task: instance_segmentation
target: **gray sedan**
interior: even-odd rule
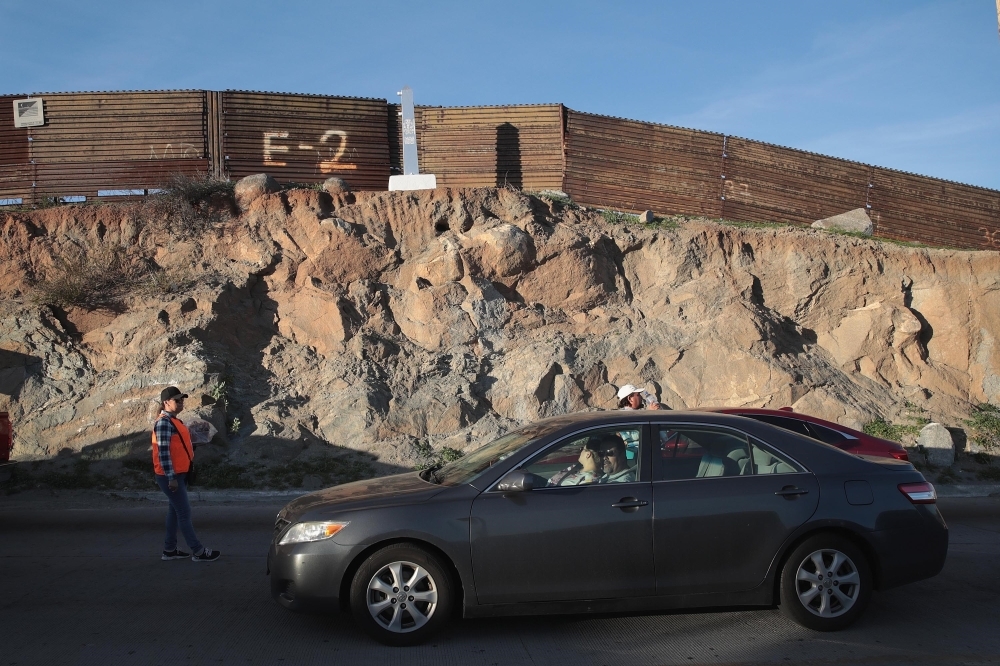
[[[872,592],[933,576],[944,566],[948,544],[948,528],[937,509],[935,489],[908,462],[851,455],[824,443],[746,418],[713,412],[588,412],[547,419],[520,428],[440,468],[341,485],[297,498],[278,513],[267,561],[273,597],[289,609],[336,608],[351,611],[361,626],[379,641],[396,646],[419,643],[456,616],[638,611],[689,608],[778,605],[790,618],[816,631],[838,630],[858,619]]]

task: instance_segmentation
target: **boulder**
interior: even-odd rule
[[[352,192],[348,184],[344,179],[337,177],[329,177],[322,185],[323,190],[330,194],[332,196],[346,194]]]
[[[638,221],[645,224],[652,223],[654,219],[654,215],[652,211],[647,210],[637,215]]]
[[[952,436],[948,429],[941,424],[932,422],[921,428],[918,439],[918,446],[924,447],[929,464],[946,467],[951,466],[955,461],[955,448]]]
[[[864,208],[858,208],[850,211],[814,222],[811,226],[818,229],[826,229],[840,231],[861,233],[870,236],[873,232],[873,224]]]
[[[255,174],[257,175],[248,176],[239,180],[234,187],[234,195],[237,203],[241,209],[245,210],[249,205],[252,202],[265,194],[277,192],[281,191],[281,186],[272,177],[267,174]]]

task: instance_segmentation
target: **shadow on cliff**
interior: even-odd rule
[[[370,454],[314,439],[288,439],[252,436],[248,439],[249,447],[262,454],[251,460],[230,458],[229,451],[219,436],[196,448],[197,489],[295,489],[312,490],[353,481],[409,472],[409,468],[379,462]],[[62,489],[142,490],[157,488],[153,479],[151,436],[150,431],[139,431],[110,438],[87,446],[78,452],[65,449],[52,459],[19,463],[8,491],[13,492],[35,488]]]
[[[8,350],[0,349],[0,394],[15,397],[28,376],[40,373],[42,369],[43,358]]]
[[[269,297],[267,284],[262,275],[252,275],[243,287],[228,282],[213,305],[214,320],[203,330],[195,330],[192,334],[203,346],[209,373],[217,376],[218,380],[226,385],[228,402],[227,415],[231,422],[238,419],[239,427],[233,438],[238,439],[240,432],[253,432],[255,428],[250,408],[270,398],[273,375],[263,364],[266,349],[274,336],[278,335],[278,303]]]

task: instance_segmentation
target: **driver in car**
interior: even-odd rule
[[[599,441],[603,462],[604,473],[600,480],[601,483],[625,482],[636,482],[636,469],[628,464],[626,453],[626,444],[618,433],[605,433]]]

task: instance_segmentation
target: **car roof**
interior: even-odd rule
[[[826,420],[815,416],[800,412],[796,412],[790,409],[776,409],[741,407],[717,407],[715,408],[705,408],[704,411],[719,413],[742,415],[746,414],[765,415],[790,418],[814,423],[826,426],[839,431],[846,432],[856,435],[863,434],[856,430],[838,423]]]
[[[533,426],[550,426],[552,430],[588,424],[637,423],[645,423],[650,421],[716,424],[742,428],[748,420],[745,416],[719,411],[697,410],[594,410],[550,417],[533,422]]]

